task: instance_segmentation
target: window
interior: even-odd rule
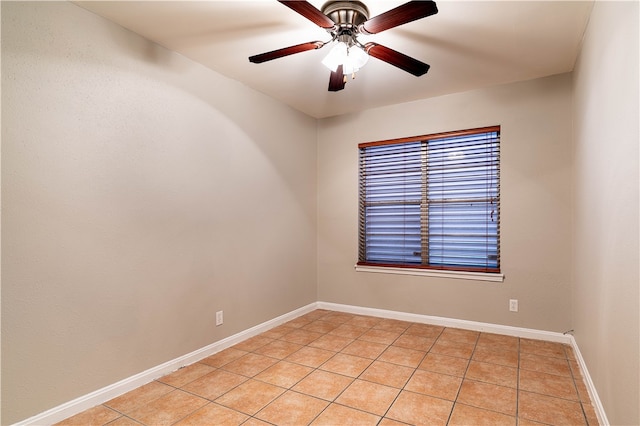
[[[499,232],[500,228],[499,155],[500,126],[491,127],[394,140],[359,144],[359,265],[450,270],[459,271],[500,273],[500,251]]]

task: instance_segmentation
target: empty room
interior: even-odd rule
[[[640,424],[639,1],[213,1],[1,1],[1,424],[198,425],[438,425]]]

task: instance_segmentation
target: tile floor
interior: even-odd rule
[[[321,310],[316,310],[93,408],[63,421],[60,425],[312,425],[526,425],[597,425],[598,421],[572,350],[568,345],[458,329]]]

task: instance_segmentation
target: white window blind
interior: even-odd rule
[[[359,187],[359,265],[400,266],[482,272],[500,272],[499,241],[499,153],[500,127],[492,127],[389,141],[360,144]]]

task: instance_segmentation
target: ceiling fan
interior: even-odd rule
[[[251,63],[260,63],[302,52],[321,48],[334,41],[338,42],[322,62],[331,70],[328,91],[338,91],[344,89],[348,73],[355,77],[355,72],[367,62],[369,55],[388,63],[416,76],[424,75],[429,69],[429,65],[385,46],[370,41],[363,45],[358,39],[359,34],[368,35],[375,34],[410,22],[436,14],[438,10],[434,0],[413,0],[369,19],[369,11],[365,4],[359,1],[327,1],[320,11],[306,0],[277,0],[281,3],[327,31],[332,36],[328,42],[314,41],[283,48],[249,57]]]

